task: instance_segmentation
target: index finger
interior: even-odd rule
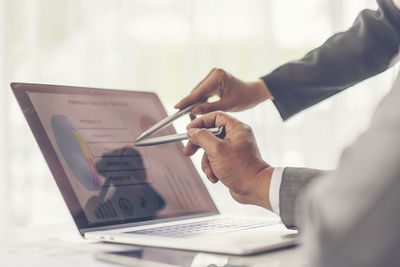
[[[211,96],[209,94],[210,90],[214,89],[218,87],[218,81],[215,77],[215,75],[212,75],[214,71],[214,69],[208,73],[208,74],[192,91],[188,96],[183,99],[177,104],[176,103],[175,108],[180,109],[182,109],[186,107],[195,103],[203,98]]]

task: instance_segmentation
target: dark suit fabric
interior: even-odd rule
[[[336,34],[330,38],[320,47],[310,52],[302,59],[285,64],[266,76],[262,78],[268,86],[274,98],[274,102],[283,119],[287,118],[357,83],[389,68],[395,57],[399,53],[400,39],[400,11],[396,8],[391,0],[378,0],[379,7],[378,11],[365,10],[360,13],[354,24],[348,31]],[[298,197],[304,190],[321,172],[316,170],[295,168],[286,168],[283,173],[279,196],[280,215],[284,224],[290,228],[296,227],[298,223],[295,209]]]
[[[400,40],[400,11],[396,8],[391,0],[378,0],[379,9],[377,11],[365,10],[360,13],[352,27],[345,32],[337,33],[330,38],[320,47],[312,51],[301,59],[283,65],[262,78],[267,85],[274,97],[273,101],[281,116],[285,120],[297,113],[361,81],[386,70],[394,56],[398,53]]]

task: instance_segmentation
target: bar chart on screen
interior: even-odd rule
[[[99,204],[94,211],[94,213],[96,217],[98,220],[100,219],[117,218],[118,216],[117,212],[115,210],[111,201],[111,200],[108,199],[108,200],[104,202]]]

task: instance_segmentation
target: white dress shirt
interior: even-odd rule
[[[273,212],[279,216],[280,215],[279,204],[279,194],[281,183],[284,168],[280,167],[276,167],[273,172],[272,174],[269,191],[269,198]]]

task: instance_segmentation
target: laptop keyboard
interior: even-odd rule
[[[275,224],[278,222],[269,220],[262,219],[234,218],[219,218],[205,221],[172,225],[152,228],[148,229],[127,232],[125,233],[138,234],[159,236],[174,237],[180,237],[199,236],[212,235],[229,232],[248,229],[260,228]]]

